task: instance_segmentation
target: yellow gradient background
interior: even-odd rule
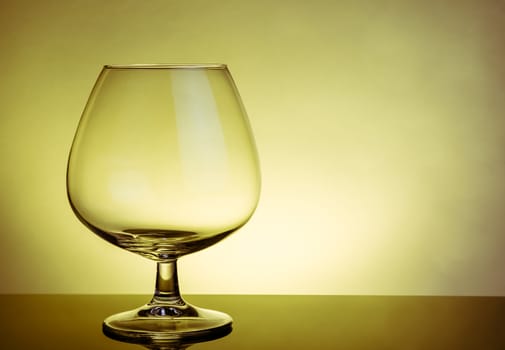
[[[227,62],[246,106],[256,138],[262,166],[263,192],[257,212],[246,226],[226,240],[202,252],[181,259],[180,274],[183,293],[312,294],[414,294],[505,295],[505,73],[505,2],[492,0],[364,1],[309,1],[155,0],[69,1],[0,0],[0,293],[149,293],[153,290],[155,263],[108,244],[87,230],[75,217],[66,201],[65,178],[67,155],[81,113],[97,76],[103,64]]]

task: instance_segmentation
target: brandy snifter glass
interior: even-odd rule
[[[157,262],[157,273],[154,296],[150,302],[140,308],[108,317],[103,324],[105,334],[118,339],[132,339],[137,341],[191,339],[230,331],[232,319],[226,314],[193,306],[185,302],[179,293],[176,264],[177,258],[213,245],[244,225],[252,215],[257,205],[260,191],[260,177],[257,154],[250,126],[237,89],[226,65],[220,64],[186,65],[153,64],[149,65],[108,65],[103,68],[92,91],[79,123],[70,152],[67,171],[67,192],[72,209],[81,222],[96,234],[112,244]]]

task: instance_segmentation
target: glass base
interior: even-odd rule
[[[186,344],[195,343],[221,338],[232,331],[232,318],[227,314],[217,311],[200,308],[184,303],[180,305],[163,305],[150,303],[139,308],[113,315],[105,319],[103,323],[103,330],[104,334],[114,339],[126,342],[141,344],[166,343],[175,343],[182,342]]]

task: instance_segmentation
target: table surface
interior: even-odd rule
[[[186,297],[187,301],[198,306],[215,309],[229,313],[234,318],[233,331],[221,339],[191,345],[190,349],[321,349],[447,349],[505,349],[505,297],[442,297],[420,296],[311,296],[193,295]],[[148,296],[129,295],[0,295],[0,349],[142,349],[140,345],[119,342],[108,338],[101,333],[101,321],[108,315],[134,308],[150,300]]]

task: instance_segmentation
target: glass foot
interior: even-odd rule
[[[200,308],[185,303],[181,305],[164,305],[150,303],[137,309],[113,315],[103,321],[103,332],[110,338],[126,342],[141,344],[149,344],[163,342],[178,342],[182,341],[187,344],[201,342],[216,339],[224,336],[232,331],[232,318],[227,314],[217,311]]]

